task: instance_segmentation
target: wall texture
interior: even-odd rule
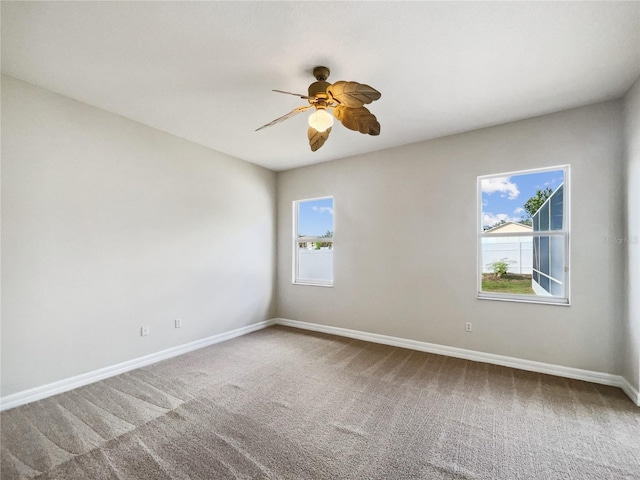
[[[2,91],[2,390],[3,396],[224,332],[273,317],[275,270],[275,173],[81,103],[3,76]],[[140,337],[140,327],[150,325],[151,336]],[[175,330],[174,318],[182,318],[185,326]]]
[[[626,249],[626,259],[625,284],[628,294],[624,319],[624,329],[623,333],[625,357],[623,368],[623,375],[636,391],[640,390],[640,77],[625,96],[625,168],[626,222],[625,243],[621,246]]]
[[[620,374],[623,290],[623,249],[605,239],[624,236],[622,179],[623,173],[623,102],[618,100],[420,143],[278,173],[278,317],[299,320],[608,373]],[[571,226],[572,264],[571,307],[480,300],[476,299],[476,176],[570,163],[571,167]],[[333,195],[335,214],[334,288],[291,285],[292,200]],[[473,321],[474,331],[466,334],[464,324]]]
[[[621,373],[637,390],[640,379],[640,300],[632,292],[640,290],[640,254],[637,243],[617,244],[610,239],[640,236],[640,125],[640,81],[622,99],[500,126],[279,173],[276,233],[276,174],[109,113],[4,76],[2,82],[2,396],[108,366],[276,316],[609,373]],[[476,176],[567,163],[571,165],[572,239],[572,306],[564,307],[476,300]],[[335,203],[335,272],[333,288],[291,285],[291,201],[333,194]],[[151,326],[151,336],[140,337],[141,325]],[[174,329],[174,318],[183,318],[184,328]],[[473,333],[463,332],[467,320],[474,323]]]

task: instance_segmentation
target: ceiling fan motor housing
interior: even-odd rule
[[[322,98],[327,99],[326,89],[332,84],[323,80],[321,80],[313,83],[309,86],[308,91],[308,97]]]
[[[329,68],[322,66],[318,66],[313,69],[313,75],[317,81],[311,84],[308,89],[308,96],[313,97],[325,99],[327,98],[326,90],[331,84],[326,81],[330,73]]]

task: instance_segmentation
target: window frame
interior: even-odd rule
[[[335,244],[335,198],[331,195],[309,198],[295,200],[292,203],[293,222],[292,235],[292,284],[297,285],[301,285],[327,287],[333,287],[334,283],[334,275],[330,281],[299,278],[298,273],[299,268],[298,243],[298,232],[299,210],[299,204],[307,202],[321,200],[331,199],[333,211],[332,218],[333,237],[331,243]]]
[[[491,300],[552,305],[570,306],[570,287],[571,283],[570,278],[571,271],[570,264],[571,259],[570,240],[571,225],[570,220],[570,164],[547,167],[478,176],[476,184],[477,188],[477,236],[476,240],[477,248],[477,258],[476,262],[477,272],[477,299],[482,300]],[[555,237],[564,237],[564,296],[527,295],[498,292],[482,292],[483,259],[482,238],[531,237],[535,243],[535,237]],[[498,177],[511,177],[559,170],[563,170],[564,174],[563,189],[563,228],[559,230],[535,231],[530,232],[492,233],[490,237],[483,229],[482,180]],[[549,202],[548,198],[539,209],[541,209]],[[554,192],[561,186],[559,185]]]

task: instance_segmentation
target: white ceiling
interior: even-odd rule
[[[622,96],[640,74],[640,2],[132,2],[2,2],[2,72],[244,160],[279,171],[516,120]],[[273,88],[303,93],[314,80],[310,72],[316,64],[331,67],[330,81],[351,80],[367,83],[382,92],[382,98],[369,107],[381,123],[381,136],[371,137],[335,125],[327,143],[315,153],[309,150],[305,113],[258,133],[253,130],[305,103],[296,97],[270,92]]]

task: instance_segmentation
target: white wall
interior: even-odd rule
[[[637,243],[621,246],[605,239],[639,236],[640,146],[640,81],[620,100],[304,168],[278,173],[278,309],[273,308],[275,264],[275,173],[5,76],[2,79],[2,396],[38,386],[277,316],[610,373],[622,373],[637,390],[640,379],[640,298],[640,255]],[[572,165],[572,306],[563,307],[476,300],[476,176],[567,163]],[[296,199],[333,195],[339,208],[337,216],[334,288],[291,285],[291,202]],[[150,337],[139,337],[141,325],[151,326]],[[464,333],[465,321],[474,321],[474,333]],[[184,319],[183,329],[173,329],[173,318]],[[626,114],[626,144],[621,138]],[[627,202],[627,228],[622,216]],[[625,173],[627,190],[621,189]]]
[[[620,247],[625,249],[626,257],[625,285],[628,294],[624,319],[624,328],[623,333],[625,357],[622,374],[636,391],[640,390],[640,221],[640,77],[625,96],[625,164],[626,224],[625,241]]]
[[[623,236],[622,154],[623,104],[617,100],[476,131],[278,173],[278,317],[364,331],[619,375],[622,361],[620,354],[623,293],[622,250],[603,241],[606,237]],[[476,300],[476,176],[563,164],[571,164],[572,303],[569,307]],[[293,200],[333,195],[336,204],[334,270],[334,288],[291,285],[291,204]],[[473,333],[465,333],[464,324],[473,321]]]
[[[7,395],[271,318],[273,314],[275,271],[275,173],[81,103],[3,76],[2,94],[2,396]],[[151,336],[140,337],[141,325],[151,326]],[[183,329],[174,329],[174,318],[183,318]]]

